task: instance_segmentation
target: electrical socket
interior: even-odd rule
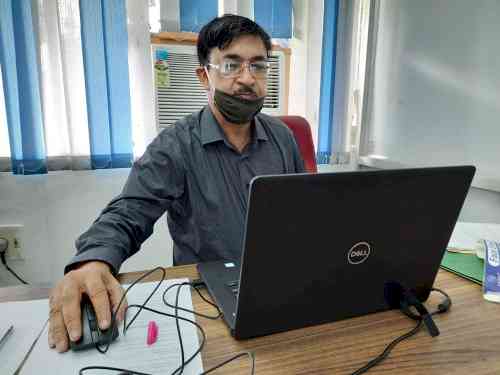
[[[23,256],[22,258],[21,234],[23,227],[22,225],[0,225],[0,237],[7,239],[8,243],[8,247],[6,253],[6,259],[11,260],[24,260]]]

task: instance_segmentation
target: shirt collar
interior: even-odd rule
[[[203,145],[220,141],[226,142],[226,137],[211,110],[209,106],[207,105],[202,112],[200,128],[201,130],[201,141]],[[268,137],[260,120],[258,116],[254,117],[255,131],[255,135],[251,142],[255,142],[257,140],[262,140],[267,141]]]
[[[268,139],[267,133],[265,132],[264,127],[261,122],[261,120],[257,114],[254,119],[255,127],[255,131],[256,139],[258,140],[262,140],[267,141]]]
[[[203,145],[219,141],[224,141],[225,137],[218,123],[209,106],[208,105],[204,107],[202,113],[200,126],[201,132],[201,141]]]

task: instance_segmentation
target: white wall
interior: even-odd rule
[[[253,0],[237,0],[237,14],[251,19],[254,19]]]
[[[498,63],[500,59],[497,36],[499,30],[500,2],[492,0],[469,1],[465,0],[434,1],[430,0],[403,0],[395,1],[381,0],[372,82],[369,91],[367,121],[363,124],[366,140],[364,154],[380,154],[405,164],[438,163],[469,163],[482,162],[478,173],[489,171],[484,162],[488,159],[491,169],[490,176],[498,175],[500,160],[498,149],[498,119],[500,112]],[[472,187],[460,215],[459,221],[500,223],[500,193]],[[482,149],[490,154],[482,155]]]
[[[0,224],[23,224],[24,228],[21,237],[23,261],[11,261],[10,266],[31,283],[47,283],[52,284],[62,277],[64,266],[75,252],[74,241],[98,216],[100,212],[109,201],[120,192],[128,174],[128,169],[69,172],[53,172],[48,175],[32,176],[15,176],[9,173],[0,173]],[[151,268],[157,265],[167,266],[172,264],[172,248],[173,244],[166,225],[166,220],[163,216],[156,224],[154,234],[145,242],[141,251],[124,264],[122,271],[142,270]],[[0,286],[17,284],[16,280],[0,265]]]
[[[180,31],[180,7],[179,0],[159,0],[160,8],[160,17],[161,31],[176,32]],[[136,0],[128,0],[129,2],[132,1],[136,2]],[[141,3],[140,1],[136,3]]]
[[[223,15],[224,14],[238,14],[238,0],[219,0],[219,16]]]
[[[473,186],[500,191],[500,154],[498,150],[500,106],[500,49],[497,44],[500,31],[500,2],[493,0],[418,0],[406,0],[392,1],[382,0],[380,4],[380,9],[375,60],[373,93],[370,98],[373,104],[369,126],[371,141],[374,147],[373,153],[385,156],[391,161],[411,166],[426,165],[473,164],[478,168],[473,182]]]
[[[468,194],[465,202],[460,214],[459,221],[471,222],[500,223],[500,193],[477,188],[471,188]]]

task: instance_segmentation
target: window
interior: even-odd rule
[[[13,172],[17,174],[46,173],[47,169],[88,169],[126,167],[131,165],[132,157],[131,107],[139,108],[141,99],[140,94],[134,93],[135,104],[130,104],[129,67],[133,76],[139,64],[136,56],[138,34],[147,35],[147,44],[142,44],[142,54],[147,56],[149,45],[149,28],[136,20],[149,10],[146,2],[134,2],[130,5],[133,9],[127,17],[126,1],[118,0],[108,0],[101,2],[82,2],[78,0],[37,0],[30,2],[7,1],[1,15],[6,36],[21,32],[29,37],[23,44],[13,38],[0,39],[0,48],[15,52],[10,54],[2,54],[2,65],[8,68],[4,74],[9,83],[9,94],[0,80],[0,171],[10,169],[11,148]],[[131,25],[132,45],[129,49],[127,20]],[[7,123],[7,109],[11,115],[12,124]],[[133,134],[143,136],[145,132],[141,129]],[[132,55],[133,63],[129,65],[127,55]],[[9,128],[15,128],[9,140]],[[95,33],[100,33],[103,38],[96,38]],[[137,24],[146,28],[137,30]],[[140,124],[144,129],[146,120]],[[30,167],[36,161],[36,167]]]
[[[353,51],[351,61],[351,72],[348,98],[349,96],[347,126],[347,137],[346,142],[347,146],[347,150],[353,157],[357,157],[359,150],[361,121],[362,117],[367,55],[367,49],[370,9],[370,0],[361,0],[356,2],[354,13],[353,36],[352,47]]]
[[[288,39],[292,37],[292,0],[254,0],[254,11],[255,21],[266,30],[267,33],[273,38],[281,38]]]
[[[0,158],[6,158],[10,157],[10,153],[8,133],[7,124],[5,100],[3,87],[3,83],[1,67],[0,65]],[[0,171],[5,169],[4,163],[0,159]],[[9,164],[5,163],[7,165]]]

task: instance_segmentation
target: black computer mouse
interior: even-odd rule
[[[113,341],[118,337],[118,327],[116,325],[105,330],[101,330],[98,325],[98,323],[94,308],[89,298],[86,294],[83,293],[81,303],[81,312],[82,334],[79,340],[74,342],[70,340],[70,346],[71,350],[76,351],[95,348],[96,344],[101,346]]]

